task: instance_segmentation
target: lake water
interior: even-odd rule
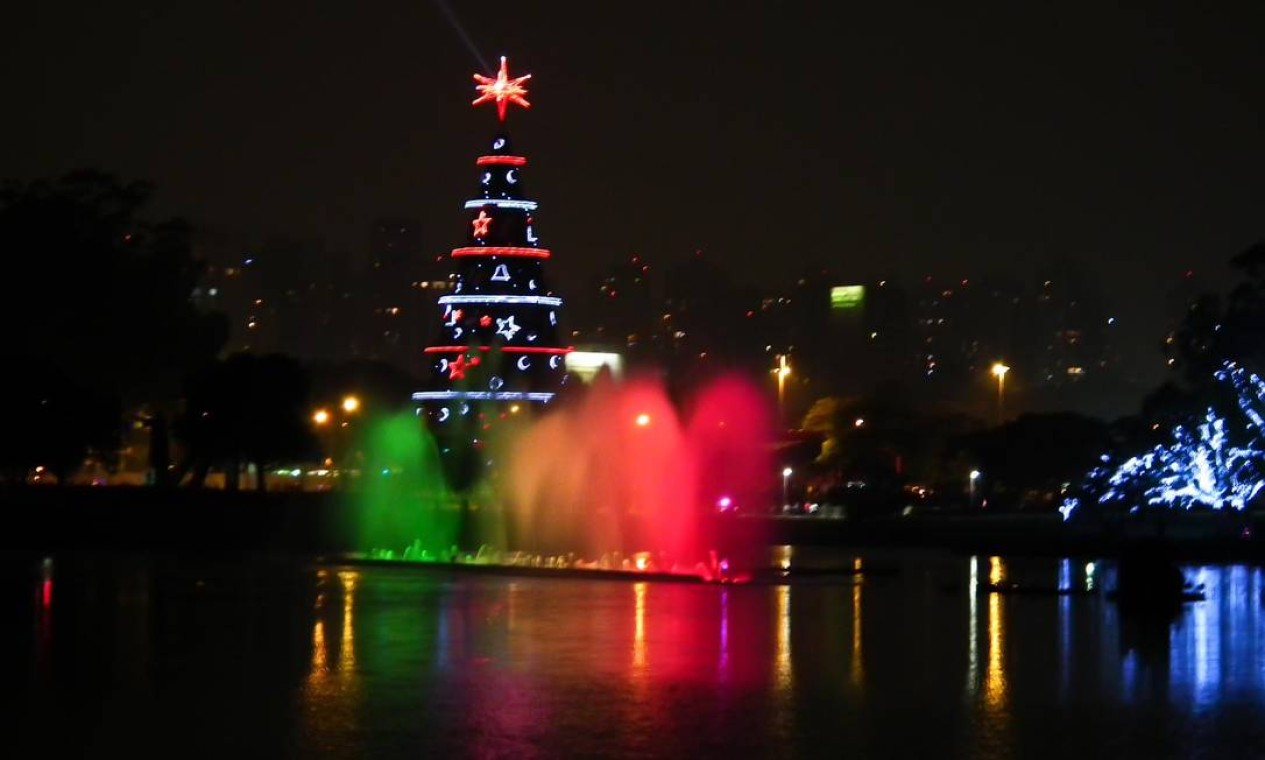
[[[1246,566],[1186,567],[1187,578],[1205,585],[1209,600],[1189,605],[1172,625],[1133,625],[1099,592],[1113,583],[1110,563],[1075,560],[1025,560],[926,553],[810,555],[800,551],[796,564],[862,569],[861,577],[821,576],[787,585],[721,586],[509,577],[390,567],[318,566],[283,561],[174,558],[11,558],[0,561],[0,676],[19,706],[5,714],[7,756],[330,757],[844,757],[848,758],[1265,757],[1265,658],[1260,569]],[[972,583],[991,579],[1078,589],[1077,596],[971,594]]]

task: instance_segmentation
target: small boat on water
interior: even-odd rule
[[[1202,584],[1197,586],[1187,582],[1179,567],[1162,547],[1141,547],[1121,557],[1118,568],[1116,588],[1107,594],[1108,599],[1116,603],[1123,613],[1175,615],[1180,611],[1182,604],[1203,601],[1207,598]]]

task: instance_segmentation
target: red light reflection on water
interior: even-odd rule
[[[626,633],[612,641],[612,650],[626,657],[628,678],[635,684],[666,686],[694,683],[722,683],[734,685],[765,685],[776,692],[790,688],[790,588],[752,585],[732,587],[699,586],[664,583],[633,583],[628,588]],[[770,617],[777,622],[770,627]]]

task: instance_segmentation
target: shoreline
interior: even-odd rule
[[[251,492],[109,487],[38,487],[0,488],[0,507],[4,528],[0,533],[0,551],[33,552],[73,551],[275,553],[313,556],[354,555],[352,542],[355,508],[345,492]],[[1160,542],[1178,561],[1265,563],[1265,514],[1165,513],[1162,518],[1096,517],[1064,523],[1058,514],[1015,513],[990,515],[937,514],[853,519],[768,515],[708,516],[703,529],[721,545],[752,546],[809,546],[862,549],[916,548],[975,554],[1110,557],[1143,543]]]

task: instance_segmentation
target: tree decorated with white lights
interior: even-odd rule
[[[543,265],[552,253],[541,246],[536,219],[537,204],[525,196],[522,181],[527,157],[515,154],[503,126],[509,104],[529,108],[525,84],[531,75],[510,78],[504,56],[496,77],[474,74],[478,96],[472,104],[495,103],[502,128],[492,140],[489,152],[477,158],[478,192],[466,202],[465,243],[450,252],[455,268],[455,289],[438,298],[437,340],[425,349],[431,373],[426,388],[413,394],[419,414],[424,414],[441,437],[462,446],[478,444],[478,437],[511,409],[518,411],[522,405],[548,403],[566,380],[564,358],[569,349],[558,342],[558,316],[563,301],[549,288]]]
[[[1068,497],[1060,509],[1066,519],[1085,506],[1134,510],[1145,508],[1244,510],[1265,488],[1265,380],[1233,363],[1227,363],[1214,374],[1218,384],[1231,394],[1235,404],[1223,414],[1208,406],[1200,419],[1175,426],[1170,441],[1118,462],[1109,455],[1102,456],[1102,465],[1088,472],[1076,495]]]

